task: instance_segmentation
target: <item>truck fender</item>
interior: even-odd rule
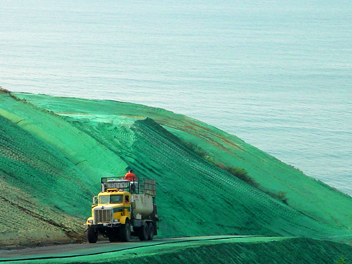
[[[125,224],[127,219],[130,219],[126,216],[122,216],[120,219],[120,223],[123,224]]]

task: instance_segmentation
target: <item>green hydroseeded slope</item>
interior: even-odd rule
[[[90,213],[91,198],[99,191],[100,176],[122,176],[128,168],[133,168],[138,177],[157,179],[157,196],[158,212],[161,220],[158,237],[173,237],[236,234],[268,236],[296,236],[347,243],[351,241],[352,198],[314,179],[307,177],[303,173],[248,144],[236,137],[199,121],[161,109],[121,102],[52,97],[43,95],[1,92],[0,100],[0,206],[17,209],[0,213],[0,246],[15,244],[78,241],[84,239],[84,222]],[[256,188],[225,171],[223,167],[235,167],[244,168],[250,177],[258,183]],[[284,195],[287,202],[273,198],[267,193]],[[14,226],[7,223],[19,215],[20,220]],[[8,238],[15,237],[20,238],[19,243]]]

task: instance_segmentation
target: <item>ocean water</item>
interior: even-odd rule
[[[106,0],[99,1],[85,0],[62,1],[26,0],[0,0],[0,86],[11,91],[133,102],[166,109],[193,117],[236,135],[250,144],[301,170],[307,175],[320,180],[352,196],[352,2],[341,0],[286,1],[282,0],[242,0],[166,1]]]

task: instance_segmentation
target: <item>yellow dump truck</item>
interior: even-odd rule
[[[108,238],[110,242],[121,241],[129,242],[132,236],[137,236],[141,241],[146,240],[152,240],[155,234],[157,236],[158,222],[157,209],[155,201],[156,195],[156,184],[155,180],[147,179],[131,181],[126,180],[121,177],[111,178],[113,177],[103,177],[101,180],[101,191],[98,195],[93,197],[92,216],[87,219],[86,225],[88,226],[87,235],[89,243],[96,243],[99,235],[101,235]]]

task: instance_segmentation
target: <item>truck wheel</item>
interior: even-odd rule
[[[119,232],[120,240],[124,242],[129,242],[131,238],[131,229],[129,221],[126,221],[126,223],[122,225],[121,226]]]
[[[153,240],[154,234],[154,227],[153,223],[149,223],[148,225],[149,233],[148,240]]]
[[[148,239],[149,235],[149,230],[148,226],[146,222],[144,222],[142,226],[140,228],[138,234],[140,241],[144,241]]]
[[[98,239],[98,235],[96,231],[95,231],[93,227],[89,226],[88,229],[87,236],[89,244],[90,243],[96,243]]]

